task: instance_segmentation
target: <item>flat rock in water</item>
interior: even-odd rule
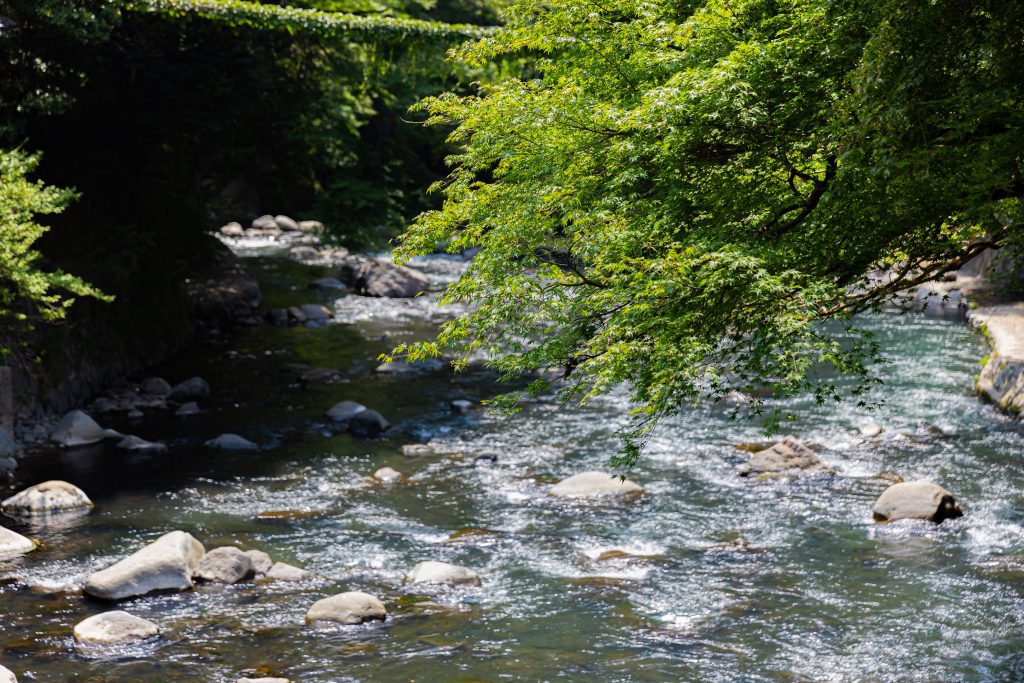
[[[36,545],[33,541],[15,532],[0,526],[0,560],[5,560],[25,554],[35,549]],[[0,683],[2,683],[2,678],[0,678]]]
[[[182,404],[175,412],[175,416],[180,417],[189,417],[197,415],[201,413],[201,411],[197,403],[193,401]]]
[[[107,433],[87,414],[80,410],[73,410],[65,415],[56,426],[51,436],[52,441],[66,448],[88,445],[98,443],[107,438]]]
[[[223,434],[213,439],[206,441],[204,445],[211,448],[227,450],[259,450],[258,445],[238,435],[232,434]]]
[[[790,435],[766,449],[753,453],[747,463],[739,468],[739,476],[748,476],[766,473],[776,473],[796,470],[813,471],[821,473],[834,473],[831,469],[824,465],[815,452],[795,437]]]
[[[340,422],[349,420],[359,413],[368,410],[362,404],[352,401],[343,401],[333,405],[326,413],[327,417],[334,421]]]
[[[468,568],[444,562],[434,561],[423,561],[414,566],[406,576],[405,580],[410,583],[426,583],[456,585],[470,585],[479,586],[481,582],[478,573]]]
[[[355,591],[340,594],[317,601],[308,610],[306,616],[307,623],[330,622],[348,625],[358,624],[373,620],[384,620],[386,616],[386,610],[383,604],[375,597],[366,593]]]
[[[265,574],[269,571],[273,564],[271,557],[266,552],[255,549],[246,551],[243,553],[250,558],[254,569],[257,574]]]
[[[182,402],[184,401],[209,398],[211,392],[209,384],[202,378],[197,376],[190,378],[179,383],[173,387],[169,395],[170,400]]]
[[[201,558],[196,566],[193,576],[204,581],[233,584],[251,577],[256,573],[252,558],[236,547],[230,546],[225,546],[212,549]]]
[[[374,437],[390,428],[390,424],[381,414],[374,410],[370,409],[366,409],[355,414],[348,422],[348,430],[353,434],[360,437]]]
[[[202,544],[189,534],[181,530],[166,534],[133,554],[109,567],[92,574],[85,581],[84,590],[88,595],[109,600],[119,600],[158,591],[183,591],[193,588],[192,577],[196,566],[205,553]]]
[[[115,645],[142,641],[159,635],[159,629],[157,625],[144,619],[119,610],[102,613],[88,618],[77,624],[74,628],[74,637],[77,642],[84,645]]]
[[[0,683],[17,683],[17,679],[13,672],[1,665],[0,666]]]
[[[128,435],[116,444],[117,448],[130,451],[145,451],[164,452],[169,449],[163,442],[151,442],[134,435]]]
[[[140,387],[141,392],[148,395],[155,396],[165,397],[170,395],[172,391],[172,387],[165,379],[158,377],[152,377],[143,381]]]
[[[435,450],[431,446],[424,444],[404,444],[400,449],[402,454],[409,457],[427,456],[435,454]]]
[[[83,511],[93,507],[93,503],[81,489],[67,482],[58,480],[51,480],[30,487],[3,501],[0,505],[4,511],[11,514],[30,515],[41,515],[79,510]]]
[[[376,259],[369,259],[360,266],[356,273],[354,285],[357,294],[373,297],[410,298],[427,291],[429,287],[429,280],[424,274],[404,266],[398,266]]]
[[[923,480],[892,484],[886,489],[877,500],[873,508],[874,519],[878,522],[889,522],[901,519],[919,519],[940,523],[944,520],[963,516],[962,510],[951,493],[939,485]]]
[[[611,475],[605,472],[589,471],[574,475],[557,483],[549,490],[549,494],[557,497],[580,498],[639,494],[644,491],[643,487],[630,480],[623,481],[619,477]]]
[[[276,562],[266,573],[266,578],[271,580],[284,581],[299,581],[308,579],[313,576],[312,572],[306,570],[283,562]]]
[[[860,434],[868,438],[873,438],[878,436],[885,430],[873,420],[867,419],[859,425],[858,430]]]
[[[388,467],[384,467],[379,469],[373,474],[373,478],[384,483],[390,483],[400,481],[403,475],[395,469]]]

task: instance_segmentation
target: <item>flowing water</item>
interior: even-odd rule
[[[785,406],[798,416],[785,430],[817,446],[837,476],[752,480],[735,475],[746,456],[735,444],[765,439],[758,424],[731,420],[725,408],[698,407],[661,425],[631,476],[648,494],[628,503],[572,503],[547,496],[549,484],[578,471],[601,468],[618,446],[615,434],[629,408],[624,396],[612,395],[579,408],[537,401],[517,417],[451,413],[450,400],[493,395],[495,378],[481,367],[455,376],[445,368],[414,374],[375,374],[376,356],[404,340],[428,335],[441,315],[429,300],[395,301],[320,296],[336,310],[336,322],[321,329],[260,327],[242,333],[229,347],[200,350],[156,370],[173,381],[200,373],[214,388],[201,416],[185,421],[161,413],[109,426],[169,442],[169,454],[129,455],[108,447],[44,453],[21,465],[19,487],[52,477],[83,487],[98,505],[91,514],[56,525],[34,526],[6,518],[1,523],[41,541],[42,549],[0,566],[0,661],[26,681],[233,681],[241,675],[281,675],[303,683],[338,681],[856,681],[1024,681],[1024,434],[1018,424],[980,403],[969,391],[985,344],[963,324],[882,313],[865,321],[885,348],[883,406],[871,415],[887,430],[879,439],[864,440],[855,429],[867,414],[854,408],[794,400]],[[310,582],[198,586],[194,592],[136,598],[122,608],[160,624],[163,636],[144,645],[94,654],[76,651],[71,626],[110,607],[75,592],[85,577],[174,528],[189,531],[205,544],[257,548],[318,573]],[[871,504],[889,482],[875,475],[886,470],[939,482],[956,494],[967,514],[937,526],[922,522],[872,523]],[[322,631],[304,625],[304,612],[315,600],[346,590],[364,590],[380,597],[390,610],[387,622]],[[314,301],[304,284],[328,271],[271,257],[254,258],[269,306]],[[330,433],[322,412],[344,398],[357,400],[384,413],[395,426],[388,438],[364,441]],[[426,589],[402,584],[406,570],[427,558],[467,565],[482,575],[483,587]],[[213,452],[201,442],[222,432],[240,433],[264,447],[257,453]],[[305,386],[297,378],[305,366],[338,368],[341,383]],[[421,263],[438,282],[458,276],[461,262],[440,258]],[[385,487],[365,478],[384,465],[403,471],[407,479]],[[438,455],[405,458],[399,445],[429,441]]]

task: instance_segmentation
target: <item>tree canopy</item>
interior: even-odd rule
[[[894,292],[956,268],[983,249],[1019,243],[1024,191],[1024,4],[1011,0],[961,1],[687,0],[522,0],[509,8],[504,29],[458,49],[455,58],[474,67],[511,56],[532,56],[536,72],[484,86],[472,95],[445,94],[420,103],[432,123],[455,127],[450,139],[462,146],[449,177],[434,187],[445,195],[443,208],[421,214],[404,237],[399,257],[429,252],[442,242],[451,250],[481,248],[465,276],[445,293],[446,301],[470,302],[469,312],[447,323],[436,341],[397,348],[415,358],[454,348],[463,360],[481,351],[509,378],[559,368],[562,398],[582,399],[625,383],[638,405],[621,462],[633,462],[652,424],[698,397],[723,398],[734,390],[754,395],[814,392],[822,400],[836,396],[836,371],[861,379],[855,392],[870,384],[874,346],[850,317],[885,300]],[[527,391],[548,391],[548,379],[538,379]]]

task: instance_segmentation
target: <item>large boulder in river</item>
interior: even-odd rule
[[[194,577],[206,581],[233,584],[252,577],[256,574],[252,558],[236,547],[230,546],[225,546],[212,549],[201,558],[194,572]]]
[[[377,411],[370,409],[366,409],[357,413],[348,420],[348,429],[353,435],[364,438],[377,436],[390,428],[390,423]]]
[[[818,457],[816,453],[794,436],[786,436],[785,438],[766,449],[758,451],[751,455],[747,463],[740,467],[739,475],[744,476],[800,470],[827,473],[833,473]]]
[[[93,444],[103,441],[109,434],[87,414],[80,410],[73,410],[65,415],[57,424],[51,436],[51,440],[63,447],[68,448]]]
[[[155,623],[119,610],[115,610],[95,615],[84,620],[76,625],[73,630],[75,640],[81,645],[121,645],[143,641],[158,635],[160,630]]]
[[[58,480],[51,480],[30,487],[3,501],[0,506],[7,514],[26,515],[44,515],[48,514],[75,511],[83,511],[92,507],[93,503],[81,489],[67,482]]]
[[[14,673],[5,667],[0,664],[0,683],[17,683],[17,679]]]
[[[475,571],[461,566],[439,561],[424,561],[415,565],[404,578],[407,583],[424,583],[458,585],[470,585],[479,586],[481,582],[479,576]]]
[[[226,450],[258,450],[259,446],[245,438],[235,434],[222,434],[217,437],[206,441],[204,445],[210,448]]]
[[[373,620],[384,620],[386,616],[386,610],[383,604],[375,597],[363,592],[354,591],[340,594],[317,601],[307,610],[306,621],[311,624],[326,622],[331,622],[348,625],[361,623]]]
[[[36,545],[33,541],[15,532],[0,526],[0,560],[5,560],[25,554],[35,549]],[[2,683],[2,677],[0,677],[0,683]]]
[[[133,554],[109,567],[88,576],[84,586],[84,592],[94,597],[110,600],[120,600],[157,591],[183,591],[193,588],[192,578],[196,567],[205,552],[202,544],[189,534],[181,530],[166,534]]]
[[[273,567],[273,562],[269,554],[260,550],[254,549],[243,552],[250,558],[254,569],[257,574],[265,574]]]
[[[354,288],[357,294],[373,297],[410,298],[427,291],[429,287],[429,279],[421,273],[405,266],[399,266],[377,259],[370,259],[361,264],[355,275]]]
[[[209,384],[202,378],[197,376],[190,378],[179,383],[173,387],[169,395],[170,400],[181,402],[208,398],[211,392]]]
[[[605,472],[589,471],[574,475],[557,483],[549,491],[550,495],[569,498],[582,498],[608,496],[634,495],[642,493],[644,489],[633,481],[621,479],[617,476],[611,475]]]
[[[308,579],[312,577],[314,573],[296,566],[281,562],[275,562],[266,573],[266,580],[287,581],[300,581]]]
[[[382,467],[373,473],[373,479],[382,483],[394,483],[400,481],[403,476],[400,472],[390,467]]]
[[[352,401],[343,401],[333,405],[326,413],[326,416],[332,420],[338,422],[348,421],[357,414],[366,410],[365,406],[359,403]]]
[[[880,522],[889,522],[901,519],[919,519],[940,523],[944,520],[963,516],[962,510],[951,493],[939,485],[923,480],[919,480],[894,484],[886,489],[877,500],[873,508],[874,520]]]

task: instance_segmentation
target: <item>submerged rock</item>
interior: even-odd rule
[[[273,564],[271,557],[266,552],[255,549],[246,551],[243,553],[250,558],[254,569],[257,574],[265,574],[269,571]]]
[[[183,381],[174,386],[168,396],[172,400],[182,402],[190,400],[203,399],[208,398],[211,392],[209,384],[203,378],[196,376]]]
[[[307,623],[314,624],[318,622],[331,622],[348,625],[358,624],[373,620],[384,620],[386,616],[386,610],[383,604],[375,597],[363,592],[354,591],[340,594],[317,601],[308,610],[306,616]]]
[[[467,413],[474,409],[477,406],[471,401],[463,399],[451,401],[450,406],[452,412],[459,414]]]
[[[390,424],[381,414],[374,410],[370,409],[365,409],[360,411],[350,418],[348,422],[348,430],[355,435],[361,437],[374,437],[390,428]]]
[[[773,473],[797,470],[814,471],[824,473],[834,473],[818,457],[816,453],[794,436],[786,436],[785,438],[766,449],[753,453],[747,463],[740,467],[739,476],[747,476],[765,473]]]
[[[50,513],[80,510],[83,511],[93,507],[93,503],[81,489],[67,482],[58,480],[51,480],[30,487],[3,501],[0,505],[4,511],[11,514],[30,515],[44,515]]]
[[[63,447],[68,448],[93,444],[103,441],[108,435],[107,431],[102,428],[87,414],[80,410],[73,410],[65,415],[56,426],[50,440]]]
[[[164,397],[169,396],[172,391],[172,387],[165,379],[158,377],[152,377],[143,381],[140,387],[141,392],[146,395]]]
[[[313,576],[312,572],[283,562],[275,562],[266,573],[266,579],[270,580],[285,581],[299,581],[308,579]]]
[[[373,474],[373,478],[383,483],[392,483],[401,480],[403,475],[396,470],[390,467],[384,467],[379,469]]]
[[[302,374],[300,378],[302,382],[306,384],[325,383],[334,383],[343,379],[342,373],[336,369],[332,368],[312,368]]]
[[[10,559],[30,552],[36,548],[36,543],[30,539],[23,536],[15,532],[0,526],[0,560]],[[0,683],[2,683],[2,677],[0,677]]]
[[[236,547],[230,546],[225,546],[212,549],[200,559],[194,571],[193,576],[204,581],[232,584],[253,577],[256,572],[252,558]]]
[[[405,577],[407,583],[426,583],[456,585],[470,585],[479,586],[481,582],[478,574],[474,571],[465,567],[438,561],[424,561],[415,565]]]
[[[205,442],[206,447],[227,450],[258,450],[259,446],[245,438],[235,434],[228,434],[226,433]]]
[[[313,281],[309,284],[309,288],[313,289],[336,290],[341,290],[345,288],[345,286],[338,278],[325,277],[327,278],[320,278]]]
[[[333,405],[326,413],[327,417],[336,422],[348,421],[356,415],[368,409],[361,404],[353,401],[343,401]]]
[[[196,566],[205,553],[202,544],[189,534],[182,531],[172,531],[131,555],[109,567],[92,574],[85,580],[84,591],[89,595],[108,600],[119,600],[158,591],[183,591],[193,588],[192,577]]]
[[[0,683],[17,683],[17,679],[13,672],[0,664]]]
[[[129,435],[117,443],[116,447],[120,449],[131,451],[143,451],[164,452],[169,449],[163,442],[151,442],[134,435]]]
[[[404,444],[400,449],[402,454],[409,457],[427,456],[435,454],[435,450],[431,446],[424,444]]]
[[[109,645],[124,644],[142,641],[159,635],[159,627],[152,622],[123,611],[118,610],[95,615],[84,620],[76,625],[73,631],[75,639],[78,643],[85,645]]]
[[[579,498],[592,497],[639,494],[644,491],[643,487],[630,480],[622,480],[618,477],[605,472],[589,471],[574,475],[563,480],[551,487],[548,494],[559,497]]]
[[[940,523],[946,519],[962,517],[963,513],[952,494],[941,486],[925,480],[920,480],[894,484],[886,489],[877,500],[873,508],[874,519],[878,522],[889,522],[901,519],[919,519]]]
[[[410,298],[427,291],[429,287],[429,279],[421,273],[405,266],[397,266],[387,262],[376,259],[369,259],[360,266],[355,275],[354,288],[357,294],[373,297]]]
[[[301,313],[301,317],[296,316],[302,322],[310,322],[325,323],[332,315],[331,310],[320,304],[316,304],[311,303],[303,304],[297,308]]]

